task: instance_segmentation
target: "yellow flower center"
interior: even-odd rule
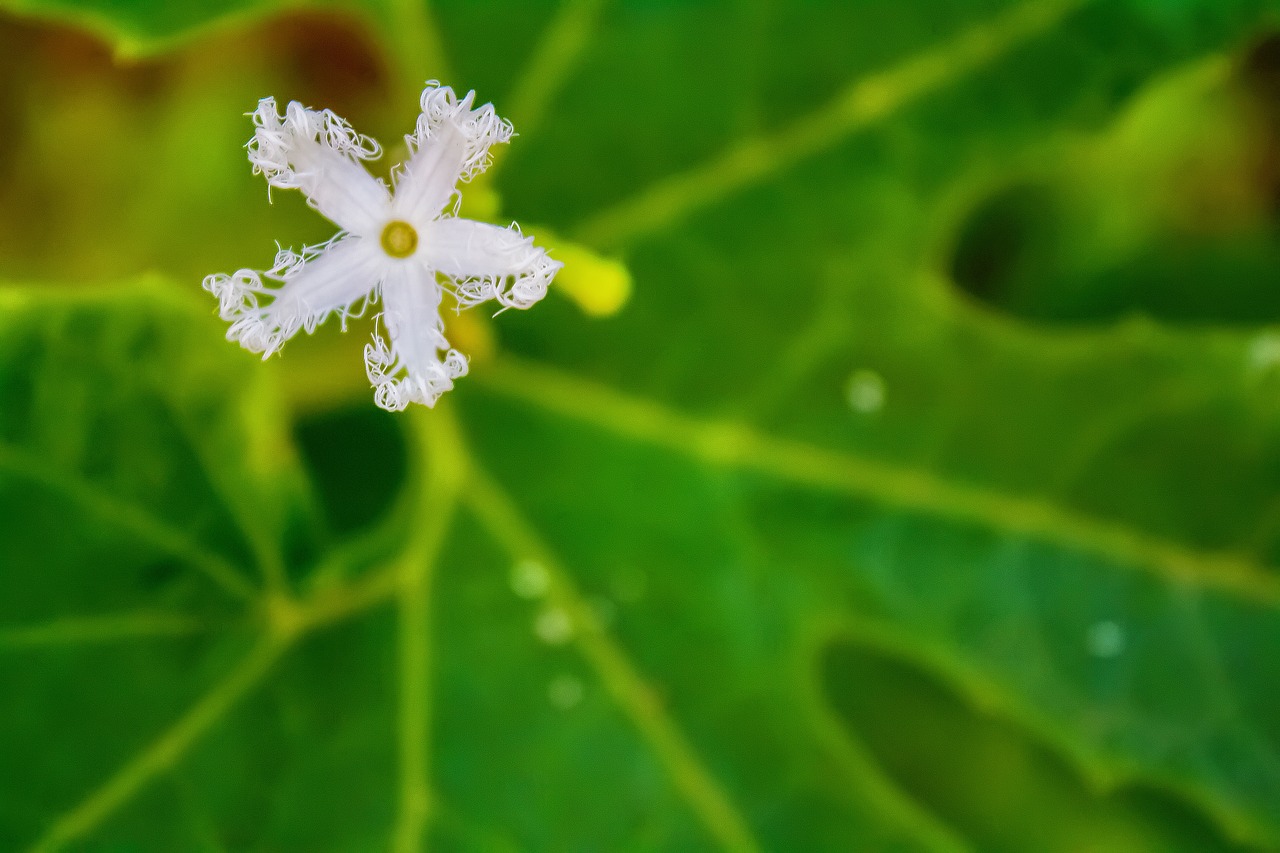
[[[388,255],[397,258],[407,258],[415,252],[418,245],[418,235],[415,229],[407,222],[396,220],[388,223],[383,230],[381,237],[381,245]]]

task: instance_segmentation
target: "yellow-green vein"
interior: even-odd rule
[[[515,85],[505,100],[502,112],[522,135],[528,135],[537,129],[549,105],[574,69],[594,30],[606,0],[566,0],[539,40],[523,70],[515,76]],[[508,156],[508,149],[504,146],[494,153],[494,163],[490,168],[491,178]]]
[[[534,558],[546,567],[551,580],[547,599],[567,615],[582,653],[605,686],[640,731],[670,775],[676,787],[712,837],[723,849],[733,851],[755,851],[761,849],[745,820],[648,685],[616,642],[607,634],[565,570],[501,488],[472,461],[467,486],[463,494],[464,502],[514,559]]]
[[[496,391],[631,439],[661,446],[710,464],[757,471],[779,479],[821,489],[850,494],[1092,553],[1122,566],[1144,570],[1169,583],[1218,590],[1272,606],[1280,604],[1280,578],[1255,561],[1237,554],[1201,552],[1133,529],[1066,509],[1035,496],[1003,493],[988,488],[947,480],[927,471],[761,434],[742,423],[698,419],[667,408],[656,402],[627,396],[608,388],[543,367],[507,360],[496,363],[478,378]]]
[[[611,248],[670,225],[693,212],[834,145],[855,132],[882,120],[906,105],[946,85],[950,81],[989,62],[1050,29],[1089,0],[1041,0],[1012,8],[990,21],[967,30],[951,40],[888,69],[853,82],[825,106],[777,133],[745,140],[700,167],[667,178],[589,219],[572,232],[576,239],[599,248]]]
[[[422,848],[423,834],[432,811],[429,773],[431,708],[429,699],[431,655],[430,593],[433,569],[451,522],[464,469],[464,456],[454,419],[448,407],[442,404],[433,412],[415,412],[410,423],[416,442],[415,466],[421,488],[414,533],[399,564],[399,657],[400,671],[399,750],[400,768],[399,811],[392,844],[397,853],[412,853]]]
[[[273,633],[263,637],[230,673],[199,700],[171,727],[124,764],[111,778],[76,806],[56,820],[47,831],[31,848],[32,853],[44,853],[60,849],[85,836],[132,797],[136,792],[159,774],[172,767],[203,734],[223,717],[242,696],[258,683],[289,644],[291,636]]]
[[[0,625],[0,651],[26,648],[87,645],[133,639],[186,636],[207,630],[207,624],[185,614],[156,611],[137,611],[87,616],[72,616],[60,617],[44,623],[31,625]]]

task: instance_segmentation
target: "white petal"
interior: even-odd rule
[[[231,323],[226,338],[238,341],[248,350],[270,356],[301,329],[311,334],[331,313],[338,313],[344,328],[348,317],[362,315],[367,297],[377,284],[380,266],[384,263],[381,253],[364,239],[351,235],[306,250],[300,255],[285,249],[277,255],[275,266],[265,274],[243,269],[231,275],[219,274],[206,277],[203,287],[219,298],[221,318]],[[271,281],[280,281],[280,286],[272,286]],[[351,310],[359,302],[359,311]]]
[[[489,149],[492,145],[508,142],[512,134],[511,124],[497,116],[490,103],[474,109],[475,91],[469,92],[459,100],[451,88],[429,83],[421,98],[422,111],[414,133],[406,137],[411,155],[396,183],[395,204],[397,215],[419,226],[434,219],[445,205],[459,180],[467,181],[486,168],[490,161]]]
[[[456,126],[446,125],[420,144],[407,161],[396,181],[393,205],[394,218],[405,220],[421,228],[437,218],[453,193],[461,174],[467,151],[466,140]]]
[[[286,189],[299,189],[307,196],[309,203],[337,225],[351,232],[376,237],[388,218],[390,195],[385,185],[370,175],[359,161],[377,158],[381,152],[376,142],[358,134],[343,120],[328,110],[320,111],[306,109],[296,101],[289,103],[284,116],[277,115],[274,98],[261,100],[254,114],[255,134],[247,147],[255,173],[264,173],[270,186]]]
[[[552,279],[562,264],[552,259],[515,228],[507,228],[454,218],[445,218],[429,224],[423,231],[419,254],[428,266],[453,278],[460,305],[470,305],[495,299],[505,307],[526,308],[543,298]]]
[[[382,408],[395,411],[402,410],[411,402],[432,406],[441,395],[453,387],[453,380],[467,373],[467,361],[458,351],[449,348],[439,310],[443,294],[433,274],[415,259],[386,266],[382,282],[383,315],[391,340],[390,347],[376,332],[373,343],[365,347],[366,373],[375,387],[375,401]]]

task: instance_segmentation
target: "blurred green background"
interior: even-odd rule
[[[1280,3],[1257,0],[742,0],[372,0],[307,4],[272,0],[0,0],[0,850],[155,851],[1280,851]],[[524,227],[568,264],[546,300],[527,312],[451,314],[450,335],[473,367],[438,407],[393,416],[374,408],[360,358],[371,320],[297,339],[267,364],[227,342],[202,277],[270,263],[276,248],[324,240],[334,229],[292,192],[267,193],[245,159],[249,110],[265,95],[335,110],[398,157],[429,77],[493,102],[520,134],[463,196],[466,215]]]

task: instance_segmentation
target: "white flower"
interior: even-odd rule
[[[459,100],[451,89],[431,81],[421,97],[422,111],[413,134],[406,137],[410,157],[393,175],[393,189],[369,174],[360,162],[380,156],[380,147],[330,111],[310,110],[293,101],[280,116],[273,98],[262,99],[253,115],[256,131],[247,148],[255,173],[263,173],[270,187],[301,190],[314,208],[342,229],[330,241],[295,252],[281,249],[271,270],[210,275],[202,285],[219,299],[221,317],[231,323],[226,337],[268,358],[301,328],[309,333],[335,313],[345,329],[347,317],[361,316],[367,305],[380,299],[390,345],[377,333],[365,350],[366,369],[379,407],[400,411],[413,401],[430,406],[467,371],[467,359],[447,343],[440,313],[443,290],[448,287],[461,307],[494,299],[505,308],[526,308],[542,298],[560,265],[517,230],[456,218],[460,198],[455,185],[482,172],[490,162],[489,147],[509,141],[513,128],[488,105],[473,109],[474,91]]]

